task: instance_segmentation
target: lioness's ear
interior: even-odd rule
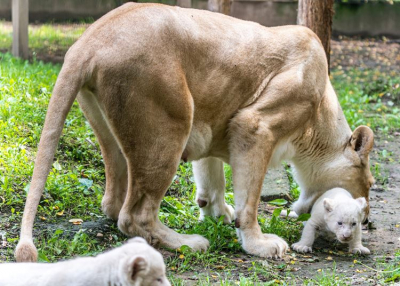
[[[360,207],[363,212],[364,212],[367,206],[367,202],[365,198],[363,197],[359,197],[361,198],[357,198],[356,200]]]
[[[369,154],[373,147],[374,141],[374,137],[373,132],[369,127],[365,126],[358,126],[354,131],[350,139],[349,144],[353,150],[355,150],[358,154],[362,162],[366,162],[364,161],[367,160]]]
[[[143,278],[147,273],[149,269],[149,264],[145,257],[141,256],[135,256],[129,261],[128,266],[128,274],[130,278],[134,281],[138,279],[139,278]]]
[[[323,204],[326,211],[329,212],[333,211],[334,207],[334,205],[335,205],[333,200],[328,198],[326,198],[323,200]]]

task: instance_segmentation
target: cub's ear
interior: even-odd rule
[[[366,199],[364,197],[360,197],[356,199],[356,200],[360,207],[362,211],[363,212],[364,212],[368,205]]]
[[[326,197],[323,201],[323,204],[326,211],[329,212],[333,211],[333,210],[335,206],[334,200],[327,198]]]
[[[129,260],[128,265],[128,275],[132,281],[136,281],[145,277],[147,274],[149,270],[149,264],[147,260],[144,256],[136,256]]]
[[[354,131],[349,141],[349,144],[351,148],[357,152],[362,162],[366,162],[367,159],[369,154],[373,147],[374,141],[374,136],[373,132],[369,127],[365,126],[358,126]]]

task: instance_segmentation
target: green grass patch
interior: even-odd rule
[[[370,127],[374,130],[386,134],[400,129],[400,77],[394,72],[389,74],[378,71],[354,69],[345,71],[341,70],[336,70],[332,71],[331,76],[333,84],[338,96],[342,108],[352,130],[361,125],[366,125]]]
[[[50,23],[48,24],[29,25],[29,48],[33,54],[40,53],[44,51],[49,55],[53,55],[57,53],[64,54],[68,49],[82,34],[90,24],[67,24],[59,25]],[[12,26],[10,22],[0,22],[0,50],[5,50],[10,51],[12,44]]]

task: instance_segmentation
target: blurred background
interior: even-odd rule
[[[122,0],[32,0],[29,3],[29,43],[30,55],[46,61],[57,62],[62,62],[64,54],[70,45],[81,35],[88,25],[109,11],[127,2]],[[367,1],[363,0],[336,0],[334,4],[334,13],[332,29],[332,38],[337,39],[341,36],[364,37],[395,40],[400,38],[400,0]],[[266,26],[274,26],[296,24],[298,1],[290,0],[232,0],[227,14],[242,19],[254,21]],[[0,0],[0,52],[11,51],[12,39],[11,9],[12,5],[12,0]],[[208,0],[162,0],[156,1],[140,0],[136,2],[155,2],[199,9],[207,9]]]

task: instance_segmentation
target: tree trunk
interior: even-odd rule
[[[334,12],[333,5],[335,0],[299,0],[298,11],[297,24],[305,26],[311,29],[317,34],[321,41],[326,53],[328,64],[328,69],[330,65],[330,43],[332,28],[332,20]]]
[[[177,0],[176,3],[177,6],[184,8],[191,8],[192,4],[191,2],[193,1],[190,0]]]
[[[222,13],[226,15],[230,15],[231,5],[231,0],[208,0],[208,10],[210,11]]]

